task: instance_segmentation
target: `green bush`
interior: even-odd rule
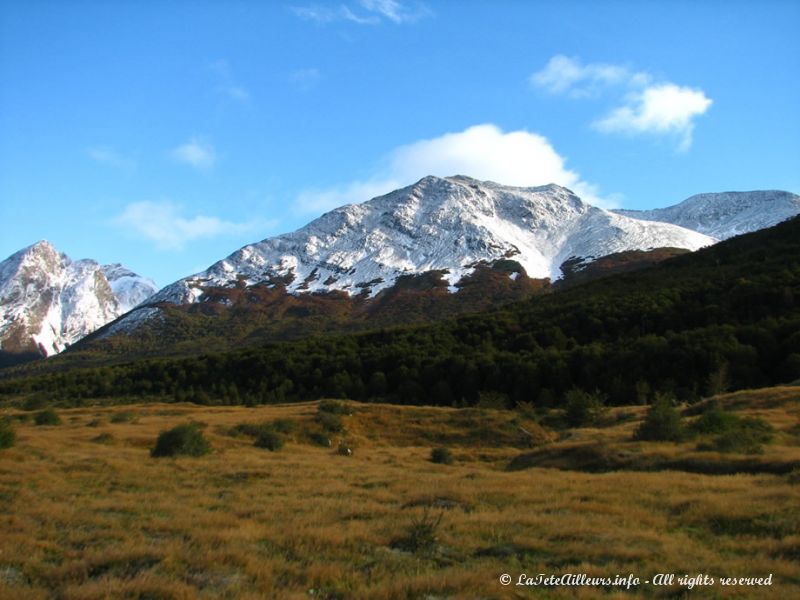
[[[61,424],[61,420],[58,414],[52,408],[48,408],[37,413],[34,420],[35,424],[39,426],[53,426]]]
[[[26,398],[22,406],[23,410],[30,411],[40,410],[46,407],[48,400],[44,395],[40,394],[36,394]]]
[[[313,432],[309,434],[309,440],[313,443],[320,446],[328,447],[332,447],[332,441],[329,436],[323,433],[319,432]]]
[[[318,413],[328,413],[336,415],[348,415],[352,414],[351,410],[344,404],[340,402],[331,400],[324,400],[319,403],[318,408]]]
[[[240,435],[244,435],[249,437],[256,438],[264,432],[270,432],[274,431],[273,425],[267,422],[260,423],[239,423],[230,429],[229,434],[235,437]]]
[[[340,433],[344,431],[344,425],[340,416],[335,413],[321,412],[316,415],[317,422],[321,425],[324,430],[329,433]]]
[[[590,393],[579,389],[571,389],[566,396],[566,406],[565,419],[568,426],[573,427],[580,427],[589,425],[595,422],[605,409],[604,403],[606,398],[599,392]]]
[[[137,418],[135,414],[131,412],[127,411],[119,412],[111,416],[110,421],[112,423],[119,423],[134,422]]]
[[[151,457],[161,457],[181,455],[194,456],[201,456],[207,454],[211,448],[209,443],[203,434],[198,424],[194,423],[188,423],[179,425],[169,430],[161,432],[158,437],[155,446],[151,451]]]
[[[298,425],[296,421],[292,419],[278,419],[272,422],[272,426],[274,430],[280,433],[287,434],[292,433],[297,430]]]
[[[448,448],[442,447],[432,449],[430,458],[431,462],[438,464],[452,464],[453,458],[451,451]]]
[[[684,438],[685,434],[680,415],[668,397],[658,394],[654,403],[650,408],[644,420],[635,433],[634,439],[650,441],[679,441]]]
[[[16,433],[10,421],[6,419],[0,419],[0,449],[9,448],[13,446],[16,440]]]
[[[284,444],[284,438],[282,434],[273,430],[265,429],[259,434],[254,443],[255,447],[264,448],[273,451],[280,450]]]
[[[774,435],[774,428],[760,418],[745,418],[740,421],[738,426],[722,434],[712,441],[710,449],[725,453],[759,454],[763,452],[763,445],[770,442]]]
[[[721,434],[736,428],[740,425],[741,419],[735,414],[724,410],[715,406],[707,410],[695,421],[691,424],[690,430],[698,434]]]
[[[405,535],[392,541],[391,546],[409,552],[424,554],[428,554],[434,551],[438,545],[439,535],[438,531],[445,513],[441,510],[436,516],[426,507],[423,512],[419,517],[413,519],[406,531]]]

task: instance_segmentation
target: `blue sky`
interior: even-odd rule
[[[762,189],[800,190],[800,3],[791,1],[599,2],[420,2],[385,0],[344,0],[340,2],[131,2],[4,0],[0,10],[0,258],[44,238],[72,257],[123,263],[162,285],[204,268],[247,243],[297,228],[333,206],[364,200],[427,175],[465,174],[515,185],[561,183],[602,205],[635,208],[666,206],[699,192]]]

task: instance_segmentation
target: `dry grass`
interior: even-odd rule
[[[645,579],[657,573],[763,576],[773,573],[772,588],[694,588],[692,597],[800,597],[800,524],[798,475],[746,474],[718,476],[677,471],[592,473],[546,468],[506,471],[509,461],[539,443],[552,453],[582,444],[602,443],[614,451],[680,457],[692,452],[693,444],[651,444],[629,441],[644,408],[616,409],[602,427],[575,431],[561,439],[530,421],[505,412],[361,405],[343,419],[347,430],[328,449],[305,442],[304,429],[313,427],[317,403],[252,408],[150,405],[62,410],[62,426],[37,427],[30,421],[17,421],[17,445],[0,453],[0,597],[18,599],[351,598],[355,599],[589,597],[680,597],[683,589],[644,586],[630,593],[593,588],[523,588],[499,585],[499,574],[582,573],[598,576],[632,573]],[[791,392],[768,391],[724,400],[731,407],[766,418],[779,430],[778,438],[757,461],[799,460],[797,439],[798,389]],[[202,422],[215,451],[202,458],[154,459],[148,455],[159,431],[190,420]],[[301,425],[279,453],[253,447],[251,438],[227,433],[236,423],[269,421],[279,418],[295,419]],[[443,513],[434,541],[413,552],[397,540],[408,540],[412,525]],[[430,463],[431,447],[450,446],[456,462],[449,466]],[[335,453],[339,440],[355,449],[349,458]],[[738,459],[714,454],[717,461]]]

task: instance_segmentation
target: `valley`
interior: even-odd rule
[[[783,387],[726,394],[700,405],[678,407],[687,431],[713,410],[768,423],[774,435],[757,454],[697,450],[716,435],[698,432],[680,442],[634,440],[648,409],[640,405],[609,409],[587,426],[565,427],[563,410],[406,407],[383,404],[310,402],[252,408],[150,403],[58,409],[59,425],[35,425],[36,411],[4,410],[17,430],[17,443],[0,454],[0,597],[24,600],[56,597],[68,600],[110,598],[315,598],[340,599],[600,597],[670,598],[686,595],[687,585],[640,585],[629,590],[597,587],[531,589],[500,585],[499,575],[583,573],[590,577],[636,576],[644,580],[662,572],[680,576],[773,577],[769,587],[695,586],[692,598],[789,598],[800,593],[796,567],[800,522],[794,506],[800,484],[800,387]],[[160,431],[194,421],[211,445],[208,455],[153,458],[150,452]],[[266,424],[284,431],[285,444],[276,451],[256,447],[243,424]],[[433,448],[446,448],[452,461],[431,462]],[[320,415],[337,413],[340,431],[324,429],[337,421]],[[340,442],[352,450],[349,457],[336,450]],[[612,462],[627,456],[624,467]]]

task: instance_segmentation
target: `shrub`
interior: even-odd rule
[[[507,395],[500,392],[492,391],[484,391],[478,393],[478,401],[476,407],[484,409],[491,409],[502,410],[508,408],[510,403],[509,397]]]
[[[259,434],[254,443],[255,447],[264,448],[273,451],[280,450],[284,444],[284,436],[278,432],[273,430],[265,429]]]
[[[116,413],[110,417],[110,423],[120,423],[133,422],[136,420],[136,416],[133,412],[126,411]]]
[[[229,434],[233,436],[245,435],[246,436],[256,438],[265,432],[273,432],[274,429],[270,423],[265,422],[263,423],[239,423],[230,429]]]
[[[348,415],[352,414],[349,408],[344,404],[340,402],[331,400],[324,400],[319,403],[318,408],[318,413],[328,413],[336,415]]]
[[[427,506],[421,516],[413,519],[404,536],[396,539],[391,543],[392,547],[410,552],[419,553],[429,553],[436,549],[438,541],[438,530],[441,524],[444,514],[443,510],[437,515],[433,515]]]
[[[292,432],[296,431],[298,426],[296,421],[292,419],[278,419],[272,422],[272,426],[274,430],[280,433],[287,434],[294,433]]]
[[[107,432],[105,432],[98,435],[90,440],[95,443],[106,444],[113,442],[114,438],[112,434]]]
[[[605,408],[604,403],[606,398],[599,392],[590,393],[579,389],[571,389],[566,396],[566,406],[565,419],[568,426],[573,427],[579,427],[592,424],[601,415]]]
[[[160,433],[157,439],[155,447],[151,451],[151,457],[157,457],[174,456],[178,455],[199,456],[206,454],[211,451],[210,445],[204,436],[198,424],[194,423],[188,423],[179,425],[169,430]]]
[[[23,410],[29,411],[33,411],[43,409],[47,405],[48,401],[45,396],[40,394],[36,394],[28,397],[25,401],[22,406]]]
[[[650,441],[680,441],[684,436],[684,431],[680,415],[673,405],[669,398],[663,395],[657,395],[655,402],[650,408],[644,420],[635,433],[634,439]]]
[[[35,424],[39,426],[53,426],[61,424],[61,420],[58,414],[52,408],[48,408],[37,413],[34,420]]]
[[[326,434],[318,432],[312,432],[309,436],[310,441],[315,444],[326,447],[331,447],[332,443],[331,439]]]
[[[795,468],[785,476],[788,483],[792,485],[796,485],[800,484],[800,468]]]
[[[720,434],[732,430],[740,425],[741,419],[735,414],[714,406],[703,413],[690,427],[692,431],[701,434]]]
[[[774,434],[774,428],[760,418],[746,418],[740,420],[739,425],[717,437],[710,445],[710,449],[725,453],[759,454],[763,452],[763,445],[770,442]]]
[[[451,451],[448,448],[442,447],[432,449],[430,458],[431,462],[439,464],[452,464],[453,458]]]
[[[352,450],[349,446],[344,443],[340,443],[337,450],[337,453],[342,456],[352,456]]]
[[[316,417],[317,422],[321,425],[324,430],[329,433],[340,433],[344,431],[344,426],[341,417],[335,413],[319,412]]]
[[[13,446],[16,440],[16,433],[10,421],[4,419],[0,419],[0,449],[9,448]]]

